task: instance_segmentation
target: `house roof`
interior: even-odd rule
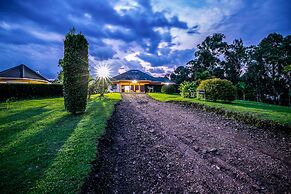
[[[156,82],[165,82],[174,83],[169,80],[170,79],[159,77],[154,77],[150,75],[139,70],[130,70],[126,72],[118,75],[114,77],[113,76],[113,80],[146,80]]]
[[[16,66],[12,68],[5,70],[1,72],[0,73],[0,77],[11,78],[19,78],[34,79],[48,81],[47,79],[38,73],[34,71],[25,65],[23,64]]]

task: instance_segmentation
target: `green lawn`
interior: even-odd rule
[[[271,120],[279,123],[291,127],[291,108],[289,107],[280,106],[261,103],[250,101],[243,101],[237,100],[230,104],[225,103],[213,102],[204,101],[196,99],[190,98],[184,98],[179,95],[174,95],[158,93],[149,93],[149,97],[150,96],[154,99],[165,102],[174,101],[184,101],[202,104],[212,107],[214,107],[237,112],[252,114],[256,115],[259,119],[266,120]]]
[[[0,104],[0,193],[46,193],[50,192],[57,193],[74,193],[79,190],[90,170],[90,162],[96,159],[96,144],[97,140],[102,134],[106,125],[106,121],[111,115],[114,109],[114,104],[122,98],[119,93],[106,94],[106,98],[100,99],[94,95],[89,103],[85,114],[75,116],[68,113],[64,110],[63,102],[63,98],[54,98],[34,100],[25,100],[13,102],[8,110],[5,103]]]

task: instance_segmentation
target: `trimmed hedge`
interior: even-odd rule
[[[85,111],[87,103],[88,85],[89,72],[88,57],[88,43],[84,35],[80,33],[81,34],[75,34],[73,30],[66,35],[64,42],[64,52],[63,67],[64,79],[63,83],[64,87],[64,99],[65,109],[73,114],[82,113]]]
[[[198,99],[203,99],[212,101],[216,101],[218,100],[226,102],[230,102],[234,100],[235,100],[235,93],[236,89],[234,85],[229,81],[224,79],[214,78],[212,79],[203,80],[200,84],[197,89],[197,95]],[[203,92],[203,93],[200,92],[204,91]]]
[[[63,86],[60,84],[23,84],[9,83],[7,84],[0,84],[0,101],[4,101],[11,98],[20,99],[30,98],[49,97],[59,97],[63,95]]]
[[[161,88],[161,92],[167,94],[174,94],[176,91],[176,89],[174,85],[163,85]]]

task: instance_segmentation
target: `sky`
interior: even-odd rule
[[[285,36],[291,34],[291,11],[291,0],[286,0],[73,0],[0,0],[0,71],[21,64],[25,64],[49,79],[55,79],[59,70],[58,63],[59,59],[63,58],[63,42],[66,34],[73,26],[77,32],[83,32],[89,43],[89,62],[91,73],[95,76],[94,67],[107,64],[111,69],[111,77],[131,69],[136,69],[144,71],[155,76],[162,76],[173,71],[177,67],[193,59],[196,46],[208,36],[214,33],[225,33],[227,42],[231,42],[236,38],[242,38],[246,45],[257,44],[270,33],[276,32]]]

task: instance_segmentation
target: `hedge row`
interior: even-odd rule
[[[240,121],[244,123],[254,125],[261,128],[267,129],[271,129],[280,131],[284,131],[285,133],[290,134],[291,133],[290,128],[289,126],[280,124],[280,123],[270,120],[264,120],[259,118],[255,115],[250,113],[243,113],[235,111],[226,110],[222,108],[217,107],[213,107],[206,105],[198,103],[192,102],[182,101],[184,102],[178,101],[172,101],[169,103],[174,103],[189,107],[200,109],[210,112],[214,112],[215,113],[223,116],[227,118]]]
[[[62,96],[63,94],[63,86],[59,84],[0,84],[0,101],[4,101],[11,98],[20,99],[30,98],[47,97],[53,97]]]

